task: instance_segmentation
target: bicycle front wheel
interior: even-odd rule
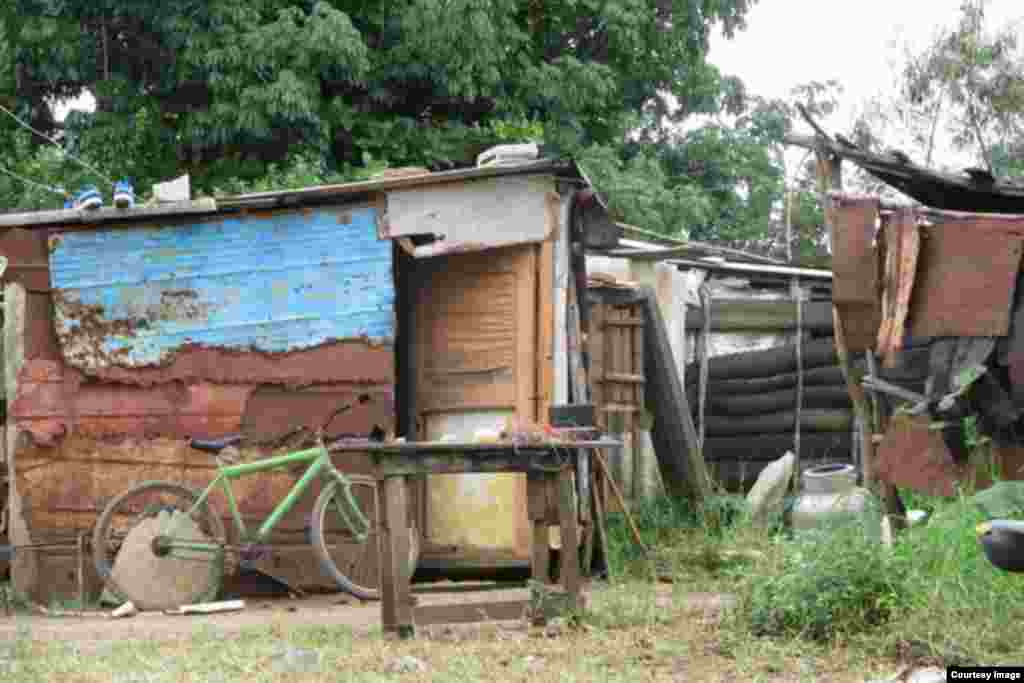
[[[367,535],[361,539],[349,525],[350,512],[346,506],[343,487],[340,481],[333,481],[323,488],[314,506],[312,524],[312,544],[325,573],[335,581],[340,589],[364,600],[379,600],[378,500],[376,481],[368,476],[346,475],[351,483],[352,497],[369,523]],[[413,569],[418,555],[418,538],[414,528],[410,534],[410,573]]]
[[[225,570],[225,546],[227,541],[222,520],[206,503],[190,513],[199,495],[185,487],[166,482],[146,482],[130,489],[110,502],[99,518],[93,534],[93,553],[96,570],[110,592],[118,599],[132,602],[140,610],[161,610],[213,600],[219,591]],[[174,548],[174,542],[214,546],[210,548]]]

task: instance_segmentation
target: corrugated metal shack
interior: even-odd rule
[[[583,175],[572,162],[541,161],[408,176],[126,210],[58,211],[0,216],[0,252],[11,260],[4,280],[5,532],[14,545],[67,540],[90,528],[108,500],[141,479],[167,479],[196,486],[209,480],[216,465],[209,455],[188,448],[186,437],[210,438],[241,431],[248,441],[243,457],[275,448],[296,427],[313,428],[359,392],[370,392],[375,400],[333,420],[326,432],[367,435],[374,426],[408,438],[471,437],[478,427],[501,427],[509,417],[546,423],[549,404],[571,401],[566,319],[572,290],[570,244],[610,247],[618,237]],[[525,482],[515,475],[476,475],[423,481],[411,497],[412,516],[423,536],[420,569],[528,567],[530,539],[525,512]],[[311,495],[282,524],[275,551],[259,568],[298,587],[328,584],[304,542]],[[42,600],[70,592],[75,583],[74,556],[42,551],[19,553],[11,573],[17,589]],[[245,517],[263,518],[294,480],[291,472],[243,478],[235,487]],[[360,457],[337,464],[359,472]]]
[[[671,344],[699,433],[703,435],[703,454],[713,478],[730,490],[748,489],[768,462],[797,447],[795,441],[799,422],[801,460],[804,467],[829,462],[850,462],[855,456],[851,446],[854,430],[852,408],[832,344],[831,271],[792,267],[757,255],[705,244],[657,238],[630,226],[623,226],[624,236],[616,250],[588,257],[588,269],[598,301],[604,292],[631,282],[653,287],[670,335]],[[624,472],[618,474],[636,498],[654,495],[659,489],[658,471],[648,432],[626,417],[623,429],[626,442],[632,445],[623,461]],[[798,393],[796,343],[800,340],[804,387]],[[605,400],[614,405],[621,402],[621,392]],[[602,373],[595,371],[596,392],[600,391]],[[798,315],[794,291],[799,291],[802,304]],[[625,365],[615,372],[641,374]]]
[[[1021,255],[1024,250],[1024,185],[998,180],[982,169],[967,169],[962,175],[942,173],[915,165],[904,154],[871,154],[844,141],[838,144],[821,131],[810,144],[836,167],[845,158],[922,204],[882,201],[878,196],[857,196],[833,191],[828,197],[835,267],[834,300],[847,329],[846,344],[851,354],[877,355],[879,368],[857,376],[870,393],[876,451],[871,457],[873,474],[887,485],[952,496],[962,484],[988,485],[993,475],[1010,479],[1024,479],[1024,293],[1022,289]],[[888,383],[862,377],[889,374]],[[970,417],[976,422],[973,429],[964,419]]]

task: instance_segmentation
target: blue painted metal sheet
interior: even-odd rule
[[[50,267],[56,329],[66,360],[84,369],[111,365],[138,367],[163,363],[180,347],[195,344],[226,349],[283,352],[305,349],[335,340],[361,338],[384,343],[394,338],[392,259],[391,242],[377,239],[375,208],[331,209],[206,220],[185,224],[70,232],[50,237]]]

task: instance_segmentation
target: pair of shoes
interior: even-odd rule
[[[95,185],[89,185],[84,187],[70,200],[65,203],[65,208],[92,210],[100,208],[103,203],[102,197]],[[122,209],[132,208],[135,202],[134,192],[131,182],[127,180],[122,180],[115,183],[114,187],[113,200],[116,207]]]

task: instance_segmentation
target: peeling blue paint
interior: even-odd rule
[[[330,209],[172,225],[71,232],[51,237],[50,256],[51,285],[54,292],[56,330],[66,353],[81,365],[155,365],[184,344],[196,344],[229,349],[283,352],[313,347],[334,340],[359,337],[384,342],[394,338],[392,259],[391,242],[377,239],[375,208],[346,210]]]

